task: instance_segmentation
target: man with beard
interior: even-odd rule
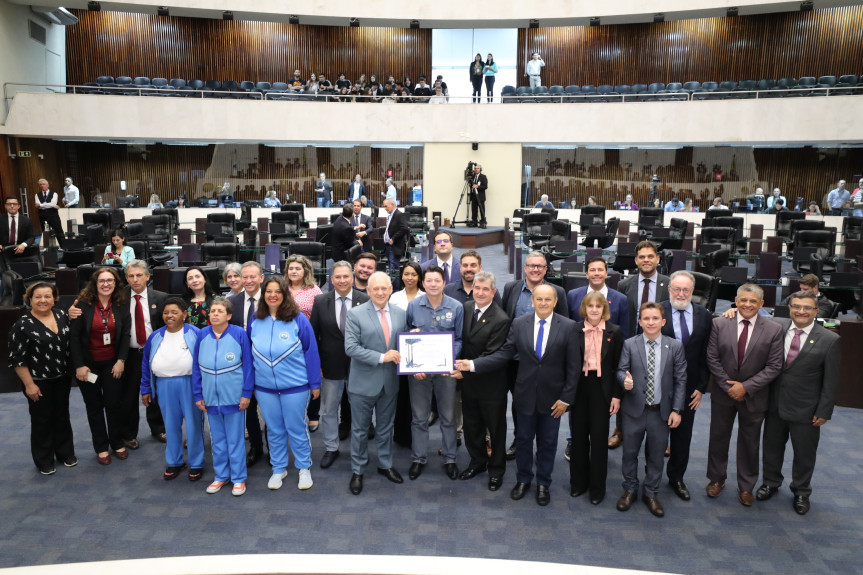
[[[450,282],[444,289],[444,294],[457,300],[462,304],[473,300],[473,287],[476,274],[482,271],[482,258],[479,252],[472,250],[467,250],[460,255],[460,266],[461,282]],[[501,298],[495,289],[494,294],[494,302],[501,306]]]
[[[369,252],[365,252],[358,255],[354,264],[354,290],[367,294],[368,281],[370,277],[376,270],[378,259],[374,253]]]

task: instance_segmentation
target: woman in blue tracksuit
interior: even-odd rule
[[[245,493],[247,472],[244,435],[245,429],[245,411],[249,404],[254,386],[254,376],[250,343],[244,330],[239,326],[228,324],[234,309],[229,299],[213,299],[209,313],[210,326],[202,329],[195,346],[192,376],[193,396],[199,409],[207,412],[211,433],[212,452],[215,480],[207,487],[207,493],[216,494],[229,479],[233,482],[232,495],[239,496]]]
[[[258,306],[254,321],[249,326],[255,374],[255,394],[266,424],[273,473],[268,483],[268,489],[279,489],[287,472],[289,445],[294,455],[296,467],[299,471],[298,488],[302,490],[309,489],[313,484],[310,472],[311,462],[311,446],[307,426],[306,411],[310,396],[317,399],[320,393],[321,369],[316,340],[311,324],[299,310],[283,278],[274,276],[266,279],[261,288],[263,297]]]
[[[140,386],[143,404],[148,407],[152,401],[157,401],[165,423],[166,437],[166,470],[163,476],[166,481],[176,478],[185,467],[183,448],[183,423],[185,419],[189,458],[189,481],[199,481],[203,474],[204,449],[203,434],[203,415],[196,407],[193,399],[192,388],[193,351],[199,335],[200,329],[185,323],[188,303],[180,298],[174,297],[166,300],[162,315],[164,326],[151,334],[144,348]]]

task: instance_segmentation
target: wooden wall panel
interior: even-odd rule
[[[832,75],[862,74],[861,55],[863,51],[863,5],[831,9],[723,18],[705,18],[650,24],[519,29],[518,36],[519,63],[518,72],[519,84],[527,85],[523,67],[533,52],[539,52],[546,63],[542,76],[544,85],[625,84],[660,82],[713,81]]]
[[[392,74],[399,78],[409,75],[415,79],[422,73],[431,74],[431,29],[420,29],[328,27],[265,22],[239,21],[169,17],[104,11],[96,12],[73,10],[80,20],[77,25],[68,27],[66,35],[67,81],[72,85],[94,80],[100,75],[156,77],[213,80],[287,81],[298,67],[305,79],[311,73],[324,72],[333,82],[342,70],[352,82],[362,74],[375,74],[380,78]]]

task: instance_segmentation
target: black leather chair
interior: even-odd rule
[[[605,249],[613,245],[616,238],[620,222],[619,218],[611,218],[605,223],[604,232],[600,235],[594,235],[588,229],[588,233],[580,244],[584,246],[590,248],[594,247],[594,241],[596,241],[596,247],[598,248]]]
[[[152,243],[160,243],[162,246],[173,243],[173,237],[171,231],[171,216],[162,214],[164,215],[157,215],[143,216],[141,222],[144,231],[142,237],[136,238]]]
[[[175,235],[179,226],[179,217],[177,208],[157,208],[152,210],[151,215],[166,215],[171,218],[170,223],[170,232],[171,236]]]
[[[224,213],[212,213],[207,215],[207,223],[209,229],[211,224],[219,224],[220,228],[220,235],[212,235],[208,229],[207,234],[206,241],[214,241],[216,237],[223,238],[230,238],[236,241],[236,215],[233,213],[226,212]]]
[[[91,213],[84,213],[82,216],[84,228],[86,228],[90,226],[97,225],[101,226],[103,237],[107,237],[106,235],[111,228],[112,230],[111,214],[107,212],[93,212]]]
[[[424,233],[428,231],[429,227],[427,222],[428,216],[428,210],[427,206],[406,206],[403,211],[407,217],[411,233]]]
[[[286,241],[292,241],[300,236],[302,232],[301,221],[301,216],[300,212],[294,211],[280,211],[271,213],[271,219],[274,224],[279,224],[284,226],[284,232],[275,233],[271,229],[271,241],[279,243],[283,243]]]
[[[638,216],[638,222],[640,230],[646,230],[648,237],[652,234],[653,226],[664,226],[664,215],[665,213],[663,208],[643,207],[639,209]]]
[[[362,247],[359,243],[355,243],[346,251],[346,257],[347,261],[353,265],[355,263],[356,259],[362,252]]]
[[[859,216],[847,216],[843,218],[842,233],[844,240],[842,241],[853,240],[858,240],[863,239],[863,217]]]
[[[4,270],[0,276],[0,282],[2,286],[0,301],[0,306],[6,307],[13,306],[24,306],[23,299],[26,289],[24,279],[21,274],[13,270]]]
[[[83,238],[67,238],[64,243],[63,255],[61,262],[69,268],[76,268],[80,265],[93,262],[94,256],[94,251],[92,247],[86,247]]]
[[[101,208],[97,209],[96,213],[104,213],[109,215],[110,221],[110,229],[115,229],[122,228],[125,224],[125,215],[122,209],[116,208]]]
[[[308,224],[305,219],[304,206],[303,204],[295,203],[285,203],[280,207],[280,211],[285,212],[289,212],[291,211],[299,213],[300,224],[302,228],[309,228]]]
[[[737,233],[735,229],[731,227],[721,227],[715,226],[713,227],[703,227],[701,230],[702,244],[717,244],[721,246],[721,249],[726,249],[732,252],[736,252],[736,243]]]
[[[736,237],[737,251],[743,253],[747,252],[747,243],[744,231],[744,218],[741,217],[727,216],[714,217],[712,220],[711,226],[723,227],[730,227],[736,229]],[[713,210],[717,212],[722,210]]]
[[[815,267],[820,270],[819,277],[824,273],[829,273],[835,270],[835,232],[832,228],[822,230],[801,230],[797,232],[795,239],[795,248],[813,248],[814,252],[810,256],[809,261],[801,261],[796,258],[792,263],[795,270],[802,273],[814,272],[812,264],[813,260],[820,263]]]
[[[527,245],[533,247],[536,242],[544,242],[547,244],[551,236],[551,223],[553,219],[552,214],[544,212],[528,213],[522,218],[521,227],[522,241]]]
[[[775,235],[783,238],[786,243],[790,242],[791,230],[791,221],[796,220],[802,220],[806,218],[806,214],[801,212],[783,211],[776,213],[775,224],[774,222]]]
[[[809,230],[820,230],[825,229],[825,224],[824,220],[795,220],[790,222],[790,235],[788,241],[788,251],[789,255],[793,254],[794,249],[796,245],[796,239],[800,231]]]
[[[220,276],[228,263],[239,261],[239,246],[237,243],[223,242],[209,242],[201,245],[201,250],[202,258],[206,265],[215,267],[219,270]]]
[[[582,207],[580,213],[581,215],[590,214],[594,216],[593,223],[599,224],[600,223],[604,224],[605,220],[606,208],[603,206],[595,206],[587,205]]]
[[[310,261],[315,273],[315,279],[319,286],[325,285],[327,281],[327,271],[326,262],[327,258],[326,245],[318,241],[313,242],[309,241],[296,241],[288,245],[289,255],[303,255]]]
[[[702,263],[703,265],[710,275],[718,276],[721,272],[722,269],[730,264],[731,250],[722,248],[724,249],[719,249],[702,256]]]
[[[695,279],[695,284],[692,297],[692,302],[702,305],[711,312],[715,312],[719,282],[719,278],[712,275],[699,272],[691,272]]]

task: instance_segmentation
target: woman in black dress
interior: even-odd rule
[[[9,353],[10,365],[21,380],[24,393],[27,398],[31,422],[31,452],[35,465],[43,475],[55,474],[54,457],[68,468],[77,465],[78,461],[75,455],[69,411],[70,381],[70,321],[65,311],[53,307],[59,295],[56,286],[45,282],[37,282],[27,289],[24,300],[32,309],[19,319],[11,329],[9,336]]]

